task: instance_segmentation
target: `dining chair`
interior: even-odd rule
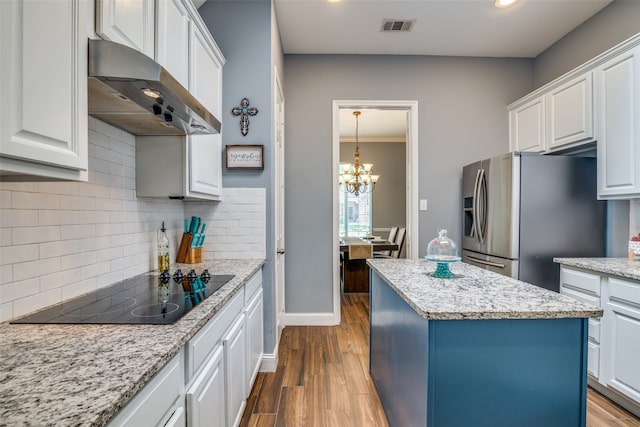
[[[398,246],[398,249],[391,252],[391,258],[400,258],[401,255],[403,250],[405,241],[406,233],[406,228],[402,227],[403,228],[399,228],[396,237],[395,242]]]
[[[398,231],[398,227],[392,227],[389,232],[389,234],[386,240],[391,243],[395,243],[395,241]],[[374,258],[377,257],[389,257],[391,256],[391,252],[392,251],[389,250],[385,251],[380,251],[374,252]]]

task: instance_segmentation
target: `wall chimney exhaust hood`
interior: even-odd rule
[[[102,40],[89,40],[88,91],[89,115],[135,135],[170,135],[213,134],[220,133],[221,122],[160,65],[142,53],[123,45],[114,42]]]

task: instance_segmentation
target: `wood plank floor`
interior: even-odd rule
[[[345,294],[342,298],[342,320],[340,326],[324,327],[285,327],[280,341],[278,366],[275,373],[259,373],[247,403],[240,427],[380,427],[388,425],[376,391],[368,372],[369,307],[368,294]],[[640,427],[640,420],[591,389],[588,394],[587,427]]]

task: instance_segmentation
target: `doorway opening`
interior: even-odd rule
[[[334,271],[333,288],[333,313],[336,323],[340,321],[341,282],[339,249],[341,237],[349,236],[360,236],[371,235],[386,239],[392,226],[406,228],[406,235],[403,256],[407,258],[416,258],[418,252],[416,243],[418,234],[417,152],[417,101],[333,101],[333,173],[335,185],[333,192]],[[342,190],[338,184],[338,175],[341,163],[353,163],[354,159],[356,121],[353,111],[360,111],[358,118],[360,163],[373,163],[374,174],[381,175],[374,191],[357,197]]]

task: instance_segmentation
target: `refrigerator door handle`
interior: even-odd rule
[[[478,225],[479,227],[478,219],[479,211],[478,206],[479,208],[479,192],[478,194],[481,169],[478,169],[476,175],[473,192],[473,203],[472,210],[473,220],[472,229],[470,235],[475,238],[476,241],[480,242],[479,235],[479,230]]]
[[[507,268],[505,264],[496,263],[488,261],[486,261],[482,259],[467,255],[466,257],[473,261],[474,262],[485,265],[494,267],[503,268],[501,269]]]
[[[477,191],[478,195],[479,207],[478,212],[477,231],[479,240],[481,244],[485,243],[486,236],[487,220],[487,187],[485,170],[481,168],[478,181],[478,189]]]

